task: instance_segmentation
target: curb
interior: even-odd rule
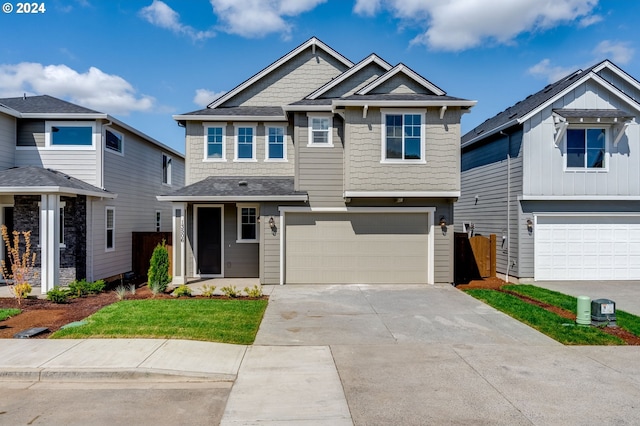
[[[115,369],[111,370],[95,369],[47,369],[34,368],[30,369],[0,369],[0,382],[14,381],[47,382],[112,381],[116,382],[129,381],[152,382],[234,382],[237,376],[228,374],[214,373],[190,372],[171,370],[133,369]]]

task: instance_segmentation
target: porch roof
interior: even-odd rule
[[[294,190],[294,177],[262,177],[226,176],[222,177],[210,176],[203,180],[184,187],[169,194],[157,196],[158,201],[182,202],[217,201],[237,202],[256,201],[308,201],[308,193]]]
[[[114,199],[118,195],[102,189],[70,176],[59,171],[35,166],[25,166],[23,167],[16,167],[0,171],[0,194],[41,194],[46,193],[50,194],[57,193],[61,194],[82,195],[97,197]]]

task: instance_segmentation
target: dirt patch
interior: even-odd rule
[[[502,286],[507,284],[505,281],[495,277],[482,280],[474,280],[467,284],[458,285],[457,288],[462,290],[471,289],[489,289],[510,294],[530,304],[535,305],[554,313],[573,322],[576,320],[576,315],[572,312],[553,306],[507,290],[501,290]],[[615,336],[623,340],[628,345],[640,345],[640,337],[637,336],[619,327],[603,327],[602,330],[608,334]]]

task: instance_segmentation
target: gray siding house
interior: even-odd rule
[[[584,70],[579,70],[506,109],[462,137],[462,194],[455,208],[458,229],[477,234],[498,234],[498,271],[515,281],[548,280],[640,280],[640,131],[638,125],[640,110],[640,83],[608,60]]]
[[[36,247],[41,289],[44,294],[55,285],[63,285],[75,279],[86,278],[90,280],[108,278],[132,270],[132,232],[171,231],[171,207],[156,200],[157,195],[176,190],[184,185],[184,159],[183,155],[107,114],[88,109],[50,96],[26,96],[0,99],[0,224],[5,224],[9,230],[32,231],[32,246]],[[0,260],[6,256],[4,245],[0,252]]]
[[[262,284],[436,283],[453,281],[453,244],[454,202],[460,194],[459,167],[460,119],[476,102],[448,96],[445,92],[405,65],[392,66],[374,54],[355,64],[316,38],[311,38],[203,109],[173,117],[186,131],[186,187],[157,199],[172,202],[174,215],[174,283],[182,283],[191,278],[226,277],[259,277]]]

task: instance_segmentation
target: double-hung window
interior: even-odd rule
[[[424,137],[423,120],[424,114],[419,112],[399,113],[389,111],[382,114],[382,139],[382,162],[418,162],[422,163],[425,161],[424,154],[425,139]]]
[[[226,157],[225,136],[224,127],[220,126],[212,127],[205,126],[205,160],[216,161],[225,161]]]
[[[235,139],[236,142],[235,147],[235,161],[256,161],[256,146],[255,142],[256,130],[256,126],[236,126],[235,129],[236,134]]]
[[[171,185],[172,181],[172,158],[169,156],[163,153],[162,158],[162,183],[167,185]]]
[[[278,126],[280,127],[267,127],[266,146],[266,160],[275,160],[286,161],[286,152],[285,135],[285,131],[284,127]]]
[[[309,130],[308,141],[308,146],[326,146],[330,147],[333,146],[332,137],[332,116],[329,114],[308,114],[308,126]]]
[[[256,242],[259,240],[258,235],[258,205],[241,204],[237,204],[237,242],[241,243]]]
[[[105,251],[115,251],[115,207],[106,207],[105,214]]]
[[[574,169],[593,170],[604,169],[606,165],[607,139],[606,136],[607,133],[605,128],[587,127],[583,128],[569,128],[566,132],[566,165],[567,169]]]

